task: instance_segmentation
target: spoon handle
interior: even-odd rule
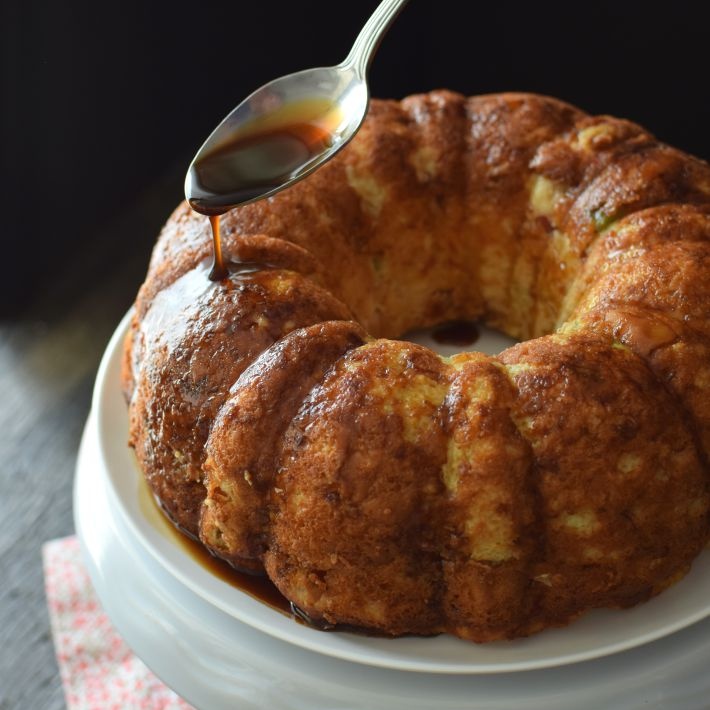
[[[360,77],[365,78],[374,54],[378,47],[382,38],[408,0],[382,0],[382,1],[365,24],[355,41],[351,50],[341,66],[351,66]]]

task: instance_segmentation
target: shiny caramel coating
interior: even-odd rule
[[[325,320],[348,318],[348,310],[335,298],[295,272],[263,269],[252,272],[234,272],[228,280],[212,284],[207,278],[207,264],[203,262],[158,293],[132,339],[133,356],[141,359],[132,369],[139,375],[131,397],[130,440],[150,486],[166,512],[177,525],[197,537],[200,509],[204,499],[203,470],[206,441],[213,421],[235,380],[258,355],[291,330]]]
[[[532,448],[535,466],[532,474],[538,503],[536,539],[539,546],[531,570],[536,609],[527,622],[532,627],[564,623],[584,609],[599,606],[629,606],[658,592],[677,572],[686,569],[705,544],[710,493],[707,472],[679,404],[640,358],[612,340],[578,334],[548,336],[515,346],[500,356],[518,392],[510,411],[520,431]]]
[[[293,331],[267,350],[240,376],[215,419],[207,445],[208,458],[205,463],[207,490],[206,504],[203,508],[200,528],[202,541],[216,555],[228,560],[240,569],[259,570],[263,567],[261,560],[267,544],[268,524],[266,504],[279,462],[280,440],[310,389],[322,379],[330,366],[349,349],[361,345],[366,337],[365,331],[351,321],[331,321]]]
[[[710,286],[710,211],[705,207],[672,204],[640,212],[627,218],[596,243],[589,258],[583,296],[564,328],[568,330],[589,329],[609,335],[633,350],[647,362],[661,382],[676,394],[692,421],[692,429],[706,462],[710,456]]]
[[[266,574],[315,624],[356,627],[384,635],[449,633],[478,642],[519,637],[568,622],[595,607],[626,607],[650,598],[683,576],[710,537],[710,166],[662,143],[633,122],[606,116],[591,117],[563,102],[526,93],[468,97],[440,90],[398,101],[374,101],[359,134],[335,159],[287,190],[222,216],[223,247],[232,273],[225,283],[206,281],[212,241],[207,220],[180,205],[162,231],[138,297],[125,348],[123,386],[129,404],[132,445],[152,489],[172,520],[236,567]],[[396,338],[409,329],[460,318],[481,320],[524,342],[493,358],[472,352],[447,359]]]
[[[444,595],[442,600],[448,632],[480,642],[511,635],[526,624],[534,610],[531,576],[532,562],[541,555],[532,449],[517,428],[510,411],[517,393],[504,370],[494,359],[477,354],[463,354],[453,358],[446,404],[447,457],[442,472],[446,495],[441,524],[444,534],[442,550]]]
[[[441,631],[441,568],[439,555],[440,513],[443,489],[439,473],[445,459],[445,438],[440,408],[446,393],[445,366],[435,354],[420,346],[380,339],[344,354],[304,401],[283,440],[281,461],[272,492],[271,537],[265,559],[266,570],[282,592],[315,620],[367,628],[390,634]]]

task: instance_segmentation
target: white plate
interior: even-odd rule
[[[118,328],[109,344],[97,376],[93,407],[97,417],[99,450],[104,474],[117,502],[118,513],[144,549],[176,579],[205,601],[234,618],[279,639],[322,654],[363,664],[406,671],[454,674],[488,674],[555,667],[601,657],[636,647],[680,630],[710,615],[710,553],[703,553],[684,580],[650,602],[625,611],[598,610],[590,613],[566,628],[549,630],[526,639],[477,645],[450,637],[381,639],[341,632],[321,632],[302,625],[216,577],[183,550],[175,541],[161,533],[143,512],[139,492],[140,476],[127,445],[127,415],[119,384],[122,341],[127,323],[127,317]],[[485,333],[475,346],[483,350],[498,351],[509,342],[497,334]],[[415,340],[427,343],[426,335],[419,334]]]

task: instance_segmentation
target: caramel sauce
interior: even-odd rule
[[[257,600],[266,604],[275,610],[290,616],[293,612],[290,603],[278,590],[268,577],[240,572],[226,562],[210,554],[208,550],[197,541],[180,531],[172,524],[159,506],[142,475],[139,475],[138,494],[139,507],[145,518],[156,531],[171,542],[175,544],[191,558],[210,573],[231,586],[248,594]]]
[[[190,171],[191,196],[188,204],[196,211],[209,216],[212,228],[214,249],[214,264],[209,276],[213,280],[223,280],[229,275],[222,253],[218,218],[232,207],[260,198],[307,170],[323,152],[333,145],[336,139],[336,131],[342,120],[342,113],[337,105],[325,99],[307,99],[285,104],[245,124],[192,164]]]
[[[209,275],[210,281],[222,281],[226,279],[229,273],[223,257],[221,245],[220,222],[220,215],[210,215],[209,218],[212,230],[213,246],[213,263]]]
[[[453,321],[436,327],[432,332],[432,339],[436,342],[443,345],[449,345],[461,347],[473,345],[479,339],[480,333],[475,323],[470,321]]]

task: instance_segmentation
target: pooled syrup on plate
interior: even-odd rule
[[[211,555],[207,549],[187,535],[176,528],[168,519],[159,506],[142,475],[139,478],[138,502],[144,517],[157,532],[179,546],[188,556],[213,575],[230,585],[265,603],[277,611],[289,615],[294,612],[289,602],[278,590],[266,575],[253,575],[239,571],[224,561]]]
[[[463,347],[472,345],[480,338],[480,333],[475,323],[470,321],[452,321],[433,328],[431,339],[440,344]]]
[[[212,228],[214,251],[214,264],[209,278],[216,281],[225,279],[229,272],[222,253],[219,217],[235,205],[250,202],[269,193],[308,169],[319,156],[334,143],[343,116],[337,105],[325,99],[306,99],[285,104],[270,112],[245,124],[193,163],[190,168],[191,194],[189,204],[196,211],[209,216]]]

